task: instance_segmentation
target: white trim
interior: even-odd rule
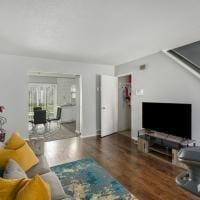
[[[131,75],[131,105],[130,103],[131,109],[131,137],[133,138],[132,132],[133,128],[133,122],[132,124],[133,116],[133,83],[134,85],[133,80],[134,80],[133,77],[133,72],[127,72],[127,73],[115,75],[119,78],[125,76]]]
[[[28,76],[42,76],[49,77],[64,78],[74,78],[79,74],[70,74],[64,73],[50,72],[33,71],[29,71],[31,72],[28,72]]]
[[[86,136],[82,135],[81,134],[80,138],[84,138],[95,137],[97,136],[97,134],[94,134],[90,135],[84,135]]]
[[[97,129],[96,134],[97,136],[101,135],[101,130],[98,131]]]
[[[78,75],[79,79],[79,102],[80,100],[79,105],[80,109],[79,110],[80,114],[79,112],[80,120],[80,130],[78,131],[81,135],[82,131],[82,124],[83,126],[82,121],[83,118],[82,113],[83,115],[82,110],[82,98],[83,100],[82,95],[82,75],[78,74],[71,74],[63,73],[51,72],[32,71],[28,72],[27,77],[31,76],[42,76],[53,77],[72,78],[76,78]],[[27,84],[29,84],[28,82]]]
[[[83,76],[79,75],[79,110],[80,114],[79,112],[80,116],[80,123],[79,121],[80,125],[80,130],[79,131],[81,135],[82,132],[82,128],[83,122],[82,118],[83,119],[82,104],[82,98],[83,100],[82,95],[82,77]]]
[[[168,52],[167,50],[163,50],[162,52],[167,56],[176,62],[187,70],[198,78],[200,79],[200,73],[197,72],[190,67],[186,64],[180,60],[176,58],[176,57],[169,53]]]
[[[76,130],[75,129],[75,133],[80,134],[80,131]]]
[[[138,140],[138,137],[136,137],[132,136],[131,138],[136,141]]]
[[[118,79],[120,77],[131,75],[132,77],[133,72],[130,72],[126,73],[117,75]]]

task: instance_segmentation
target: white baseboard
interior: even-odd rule
[[[85,136],[81,134],[80,137],[83,138],[93,137],[101,135],[101,130],[96,130],[96,134],[85,135]]]
[[[98,135],[101,135],[101,130],[96,130],[96,134]]]
[[[80,135],[81,138],[83,138],[96,137],[97,135],[98,134],[93,134],[91,135]]]
[[[136,141],[138,140],[138,137],[136,137],[132,136],[132,139]]]

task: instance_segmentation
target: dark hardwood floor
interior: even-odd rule
[[[140,200],[197,200],[199,198],[184,190],[175,183],[175,176],[183,170],[176,167],[171,164],[146,154],[138,152],[136,143],[128,137],[120,134],[115,134],[104,138],[96,137],[87,138],[83,139],[79,138],[74,138],[49,142],[45,143],[45,151],[48,161],[51,166],[57,164],[76,160],[86,156],[91,156],[98,162],[115,178]]]

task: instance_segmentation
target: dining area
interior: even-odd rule
[[[33,112],[29,113],[29,123],[31,126],[31,130],[34,135],[35,132],[35,134],[39,133],[39,130],[41,130],[41,125],[44,131],[43,132],[43,133],[48,132],[50,132],[52,127],[52,123],[56,124],[58,129],[59,128],[61,127],[61,120],[62,108],[57,106],[56,117],[51,117],[53,116],[52,113],[47,110],[42,108],[43,107],[37,106],[37,107],[33,107]]]
[[[46,73],[31,73],[28,78],[28,113],[27,111],[28,119],[28,126],[29,138],[36,138],[41,137],[48,141],[67,139],[72,137],[76,137],[80,135],[81,126],[80,101],[80,76],[76,75],[56,74]]]

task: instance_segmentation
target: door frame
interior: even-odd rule
[[[122,77],[126,76],[131,75],[131,104],[130,102],[131,110],[131,139],[135,139],[133,136],[133,72],[126,72],[128,73],[119,74],[115,76],[119,79],[121,77]]]

